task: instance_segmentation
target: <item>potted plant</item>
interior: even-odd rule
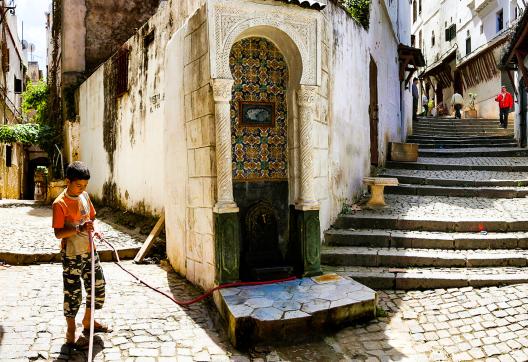
[[[477,116],[477,111],[475,107],[475,100],[477,96],[477,94],[475,93],[468,93],[469,102],[468,107],[469,105],[469,109],[465,111],[465,118],[476,118]]]

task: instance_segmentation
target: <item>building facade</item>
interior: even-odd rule
[[[88,190],[94,198],[123,208],[156,215],[165,212],[168,256],[173,268],[204,289],[231,280],[251,280],[266,272],[312,275],[319,273],[321,235],[333,222],[345,203],[355,200],[366,191],[361,179],[371,174],[371,167],[383,165],[387,158],[388,142],[402,140],[411,124],[411,95],[405,80],[408,74],[400,71],[399,44],[410,45],[410,8],[407,2],[388,1],[374,2],[370,8],[370,28],[366,30],[350,17],[340,2],[309,1],[309,6],[279,0],[195,0],[182,3],[175,1],[163,2],[155,15],[81,85],[79,90],[80,158],[89,164],[92,174]]]
[[[413,44],[422,49],[427,64],[420,73],[422,93],[435,98],[435,104],[444,103],[449,110],[451,106],[451,96],[456,91],[463,95],[467,107],[469,103],[469,93],[476,94],[475,107],[479,117],[490,118],[498,118],[498,108],[494,98],[504,84],[513,92],[512,82],[509,78],[507,72],[502,71],[498,65],[512,27],[525,7],[522,1],[498,0],[469,0],[465,1],[449,0],[435,1],[413,0],[412,5],[412,24]]]
[[[25,82],[27,66],[27,61],[23,53],[21,41],[18,36],[16,15],[13,8],[9,6],[6,1],[0,1],[0,9],[5,15],[0,21],[1,34],[0,39],[0,110],[1,124],[6,125],[19,123],[23,122],[21,110],[21,95]],[[24,193],[26,158],[23,146],[18,144],[0,144],[0,198],[9,199],[20,199]]]

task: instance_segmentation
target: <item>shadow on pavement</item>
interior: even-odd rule
[[[59,362],[70,361],[70,362],[77,361],[81,362],[87,361],[88,355],[88,350],[82,351],[77,350],[66,344],[63,344],[61,347],[60,352],[58,356],[51,361],[55,362]],[[104,347],[104,343],[101,337],[97,335],[94,336],[94,341],[93,358],[95,359],[98,354],[103,351]]]

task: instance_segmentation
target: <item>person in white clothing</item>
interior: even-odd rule
[[[455,118],[461,119],[461,110],[464,104],[462,95],[461,95],[457,92],[455,92],[452,97],[451,100],[452,107],[454,108],[455,112]]]
[[[422,107],[423,111],[422,116],[427,116],[428,114],[428,97],[424,94],[422,97]]]

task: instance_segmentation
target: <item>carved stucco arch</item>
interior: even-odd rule
[[[320,45],[320,25],[319,14],[310,10],[289,8],[287,12],[280,6],[272,8],[268,6],[262,7],[254,3],[243,5],[244,1],[231,1],[229,4],[221,0],[212,0],[210,4],[210,20],[209,33],[211,49],[210,57],[212,78],[232,79],[229,63],[229,57],[232,46],[241,39],[250,36],[259,36],[267,38],[272,41],[287,58],[289,62],[294,61],[286,48],[296,48],[295,52],[300,56],[300,64],[302,72],[298,83],[306,85],[320,85],[320,66],[321,62]]]

